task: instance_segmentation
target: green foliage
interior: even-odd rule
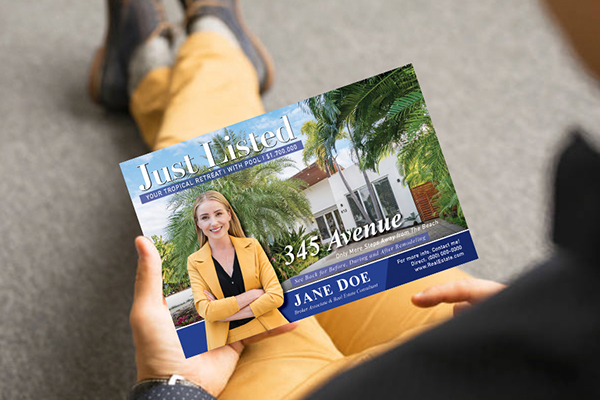
[[[303,126],[301,130],[303,134],[308,136],[307,146],[304,151],[303,156],[304,163],[307,164],[309,159],[316,157],[318,165],[330,175],[334,171],[338,171],[347,191],[353,199],[357,207],[365,220],[371,222],[370,217],[350,187],[341,169],[337,164],[336,158],[337,154],[336,141],[351,137],[348,133],[342,130],[341,126],[344,121],[340,119],[340,111],[338,106],[343,99],[343,93],[339,90],[334,90],[306,100],[300,104],[305,111],[313,115],[317,121],[307,121]],[[365,183],[370,187],[370,181]]]
[[[320,237],[317,230],[306,233],[305,229],[302,225],[298,230],[290,230],[285,234],[281,236],[270,245],[272,255],[270,260],[276,272],[278,278],[280,282],[284,282],[292,277],[296,276],[303,270],[322,258],[331,253],[321,244],[320,240],[317,242],[319,246],[319,252],[313,256],[309,254],[314,250],[307,247],[310,242],[310,238],[314,236]],[[287,246],[292,246],[291,253],[296,256],[304,241],[308,256],[304,259],[296,257],[290,265],[285,264],[290,261],[290,257],[286,255],[288,251]]]
[[[301,133],[308,137],[304,144],[303,159],[304,164],[308,166],[310,161],[311,160],[316,158],[317,165],[324,171],[330,174],[335,170],[331,159],[328,153],[319,137],[316,133],[318,128],[316,122],[312,121],[305,122],[301,128]]]
[[[405,220],[410,222],[411,221],[416,221],[420,215],[413,212],[411,212],[411,213],[407,218],[406,216]]]
[[[438,191],[438,195],[434,198],[434,202],[439,210],[439,217],[447,221],[458,225],[467,228],[467,224],[452,181],[449,174],[441,180],[435,183],[435,186]]]
[[[321,95],[304,103],[305,108],[310,109],[314,115],[334,119],[338,129],[344,125],[348,128],[350,140],[359,159],[359,166],[363,171],[367,169],[378,170],[379,161],[394,154],[397,158],[397,168],[410,188],[432,180],[440,194],[434,200],[440,211],[440,216],[466,227],[462,210],[458,201],[440,145],[435,132],[413,66],[409,65],[352,84]]]
[[[186,274],[182,275],[177,272],[174,254],[174,244],[164,240],[162,236],[153,235],[151,239],[158,251],[161,258],[162,264],[163,294],[166,296],[174,292],[178,292],[190,286],[189,278]]]
[[[303,192],[306,184],[302,181],[292,179],[282,180],[276,176],[288,167],[298,168],[293,160],[284,156],[231,174],[174,194],[169,201],[170,214],[166,234],[174,245],[173,255],[176,273],[183,276],[187,271],[187,257],[198,249],[198,241],[192,214],[193,203],[200,194],[208,190],[216,190],[227,198],[238,217],[246,235],[256,238],[269,254],[268,242],[270,238],[278,238],[286,234],[295,222],[311,218],[312,214],[309,203]],[[226,145],[242,140],[242,134],[226,130],[214,138],[213,154],[217,160],[223,160],[229,153]],[[208,168],[200,168],[199,174],[206,172]],[[223,139],[224,135],[230,136],[230,142]]]
[[[449,175],[449,171],[445,162],[439,142],[434,130],[427,130],[418,137],[405,144],[397,154],[397,166],[400,172],[404,177],[405,184],[410,187],[414,187],[429,181],[442,181]]]
[[[414,138],[422,128],[423,124],[430,124],[429,117],[419,85],[413,68],[409,65],[355,83],[339,89],[341,100],[339,106],[341,123],[348,123],[352,128],[352,141],[360,156],[360,163],[362,168],[377,170],[379,161],[392,154],[408,139]]]
[[[313,121],[309,121],[305,122],[301,129],[301,133],[307,137],[307,139],[303,153],[303,162],[308,165],[309,160],[316,158],[320,168],[333,174],[334,168],[333,160],[337,155],[337,150],[335,144],[338,140],[344,139],[349,137],[348,133],[336,127],[336,121],[317,120],[317,122]],[[319,115],[319,111],[315,110],[316,115]]]

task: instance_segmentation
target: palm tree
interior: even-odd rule
[[[417,174],[423,177],[433,174],[430,178],[437,181],[449,173],[417,80],[413,67],[409,65],[341,88],[345,93],[340,104],[340,117],[353,126],[351,138],[356,147],[361,150],[361,163],[367,168],[376,168],[380,160],[397,152],[399,170],[406,177]],[[417,159],[421,168],[414,168]]]
[[[376,199],[375,194],[372,183],[369,178],[367,173],[367,169],[361,161],[358,148],[354,142],[354,135],[350,134],[349,136],[352,145],[351,150],[358,161],[358,166],[362,173],[364,179],[366,183],[366,186],[373,201],[373,205],[377,216],[377,220],[382,220],[383,218],[381,211]],[[347,119],[346,121],[346,126],[349,132],[351,132],[351,128]]]
[[[437,199],[438,206],[445,212],[449,210],[458,210],[458,217],[464,224],[464,217],[453,186],[445,160],[419,85],[413,67],[409,65],[341,88],[343,100],[339,103],[340,119],[351,126],[351,139],[360,154],[360,163],[363,168],[376,168],[382,159],[396,153],[398,168],[410,187],[432,180],[440,194]]]
[[[268,241],[286,233],[298,221],[313,218],[309,203],[303,192],[306,185],[303,181],[294,179],[282,180],[276,176],[285,169],[291,167],[297,168],[293,159],[281,157],[196,186],[172,195],[168,206],[171,211],[168,222],[167,235],[170,242],[174,244],[173,256],[178,273],[183,274],[187,271],[187,257],[198,249],[198,241],[192,214],[193,203],[200,194],[208,190],[217,190],[227,198],[238,217],[246,234],[257,239],[269,254]],[[213,138],[213,153],[215,157],[222,160],[229,151],[226,146],[231,142],[235,143],[241,139],[242,135],[235,134],[231,131],[224,130],[223,134]],[[208,168],[199,168],[198,174],[206,172]],[[223,140],[225,135],[230,136],[230,141]]]
[[[329,115],[321,109],[317,108],[311,111],[314,117],[321,120],[317,122],[313,121],[308,121],[302,126],[301,131],[308,139],[303,154],[303,161],[307,164],[310,159],[316,158],[318,166],[326,171],[329,177],[332,171],[338,171],[341,179],[359,211],[368,224],[373,222],[347,181],[336,159],[337,155],[337,150],[335,146],[335,141],[348,137],[347,133],[336,128],[336,124],[328,121],[331,116],[335,117],[335,113]],[[316,107],[316,103],[305,103],[308,107]],[[306,101],[312,100],[316,98],[311,98]]]
[[[377,164],[365,162],[366,158],[360,155],[360,144],[358,140],[362,137],[357,133],[365,131],[365,127],[371,128],[375,123],[365,124],[355,124],[358,118],[363,118],[363,108],[348,106],[354,102],[365,105],[372,101],[374,95],[390,95],[386,89],[387,79],[380,83],[377,76],[366,80],[322,94],[306,100],[302,104],[308,111],[312,113],[319,122],[319,126],[330,132],[329,137],[322,141],[323,145],[335,147],[335,140],[349,137],[351,144],[350,150],[358,161],[357,165],[361,171],[371,198],[378,221],[383,218],[373,187],[367,174],[367,170],[376,170]],[[352,90],[355,86],[367,82],[371,82],[368,93]],[[403,86],[415,87],[416,77],[410,75]],[[344,124],[350,134],[336,136],[335,131],[340,132]],[[354,194],[353,199],[359,208],[365,217],[364,209]],[[373,109],[369,107],[368,116],[373,117]],[[370,224],[371,220],[367,215],[366,219]],[[353,193],[347,185],[348,192]],[[341,175],[343,182],[345,178]],[[332,121],[327,123],[324,121]]]
[[[423,129],[419,137],[409,142],[404,144],[398,153],[397,167],[405,179],[410,188],[429,181],[440,182],[447,176],[449,176],[449,171],[446,163],[436,134],[433,129]]]
[[[352,141],[357,149],[361,151],[361,163],[363,168],[376,169],[380,160],[396,152],[399,147],[417,137],[423,128],[432,126],[422,93],[413,68],[409,65],[398,69],[363,80],[339,89],[342,93],[342,100],[339,104],[340,116],[340,123],[346,122],[352,126]]]
[[[317,125],[315,121],[310,120],[305,122],[301,128],[301,133],[308,137],[304,144],[303,157],[303,161],[306,166],[308,166],[312,159],[316,159],[316,162],[320,169],[326,172],[327,176],[330,177],[332,172],[335,172],[335,168],[324,147],[317,134]]]

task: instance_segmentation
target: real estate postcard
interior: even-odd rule
[[[207,333],[215,334],[207,325],[224,326],[226,340],[229,325],[242,308],[227,301],[214,271],[220,264],[201,260],[210,270],[194,269],[194,277],[190,278],[190,256],[200,254],[199,232],[206,228],[207,246],[211,244],[212,227],[199,227],[200,217],[194,215],[194,203],[208,191],[218,192],[228,201],[246,238],[255,238],[259,245],[257,259],[267,260],[271,267],[265,279],[276,277],[279,283],[278,312],[288,321],[296,321],[475,259],[477,255],[413,66],[408,65],[363,80],[169,147],[121,163],[121,169],[144,235],[152,239],[162,258],[164,294],[185,353],[188,357],[207,351]],[[258,287],[268,297],[273,281],[267,289],[262,277],[251,284],[248,276],[254,265],[238,254],[244,287],[236,293]],[[247,306],[254,312],[253,323],[264,330],[274,328],[267,321],[269,301],[259,298]],[[228,305],[220,309],[218,317],[208,317],[209,309],[215,302]],[[197,290],[195,300],[193,286],[197,280],[207,285]],[[232,328],[229,334],[239,331],[244,326]],[[232,221],[224,226],[231,232]],[[206,289],[213,297],[203,297]]]

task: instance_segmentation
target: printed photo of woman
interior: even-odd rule
[[[187,267],[192,289],[195,307],[199,315],[205,319],[208,346],[209,350],[267,331],[288,323],[278,309],[284,302],[283,292],[275,272],[262,247],[255,238],[246,238],[239,220],[227,199],[218,191],[207,191],[198,196],[193,206],[193,216],[198,238],[200,249],[188,257]]]

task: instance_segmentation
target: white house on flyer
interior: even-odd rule
[[[314,221],[309,223],[305,226],[308,231],[318,229],[325,244],[329,242],[335,231],[341,232],[365,225],[367,222],[352,199],[338,171],[328,177],[326,173],[314,163],[291,178],[303,180],[309,186],[303,191],[310,203]],[[390,218],[400,213],[404,221],[402,227],[413,223],[404,220],[413,213],[418,216],[417,208],[409,188],[403,184],[403,177],[397,170],[395,157],[388,157],[379,163],[379,173],[367,170],[366,174],[372,186],[376,201],[372,201],[363,172],[354,164],[342,170],[342,174],[368,214],[372,221],[379,220],[375,206],[379,208],[382,218]]]

